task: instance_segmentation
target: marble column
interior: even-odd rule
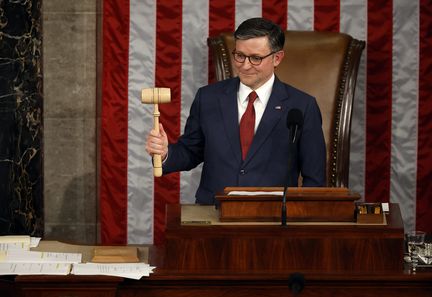
[[[0,234],[27,234],[40,237],[43,233],[43,161],[42,146],[43,128],[42,121],[43,107],[41,53],[41,0],[15,1],[5,0],[0,2]]]
[[[96,243],[98,234],[97,165],[97,124],[98,120],[97,101],[97,65],[98,57],[97,32],[99,28],[97,21],[100,16],[100,0],[43,0],[43,58],[44,80],[44,173],[45,229],[44,238],[68,242],[92,244]]]

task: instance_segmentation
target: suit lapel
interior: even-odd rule
[[[222,118],[223,116],[224,127],[228,137],[231,147],[238,162],[242,161],[241,152],[241,148],[239,131],[238,114],[237,94],[239,83],[239,78],[235,79],[228,85],[223,94],[219,99],[219,103],[221,110]]]
[[[272,92],[263,115],[245,160],[245,164],[250,160],[271,133],[276,124],[279,122],[287,107],[287,103],[288,95],[285,89],[283,84],[276,78],[274,83]]]

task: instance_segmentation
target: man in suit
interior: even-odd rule
[[[296,186],[299,174],[303,176],[303,186],[325,186],[326,149],[321,124],[321,114],[315,99],[309,95],[280,81],[274,74],[274,70],[280,63],[284,56],[283,48],[285,40],[284,33],[279,26],[268,20],[261,18],[253,18],[245,21],[235,30],[235,49],[232,54],[238,77],[226,80],[200,88],[197,92],[188,117],[183,135],[173,144],[169,144],[166,134],[161,124],[159,135],[153,129],[147,137],[146,150],[149,154],[161,154],[163,162],[163,174],[191,169],[203,162],[203,166],[200,183],[196,193],[196,202],[200,204],[216,204],[214,195],[228,186],[285,186],[289,176],[290,186]],[[303,117],[303,126],[296,132],[297,156],[292,162],[292,167],[288,170],[288,163],[290,152],[290,139],[287,124],[289,110],[299,109]]]

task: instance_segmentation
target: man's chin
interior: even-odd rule
[[[253,85],[254,85],[255,81],[255,76],[251,75],[247,75],[241,74],[243,75],[239,75],[241,82],[246,85],[250,87]]]

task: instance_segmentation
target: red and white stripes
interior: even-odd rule
[[[145,137],[152,126],[152,107],[141,104],[141,89],[154,86],[171,88],[171,104],[160,104],[162,122],[173,142],[181,133],[197,88],[214,80],[209,71],[209,58],[206,38],[224,31],[232,31],[245,19],[256,16],[269,18],[288,30],[324,30],[345,32],[367,42],[359,71],[353,115],[350,172],[350,188],[361,193],[367,201],[388,201],[400,204],[406,228],[432,231],[432,188],[429,184],[432,179],[432,77],[432,1],[376,0],[372,1],[342,0],[287,0],[283,1],[237,0],[222,1],[214,0],[105,0],[103,11],[103,89],[100,152],[101,169],[100,187],[101,234],[103,243],[160,243],[163,235],[164,209],[166,203],[193,203],[195,190],[200,177],[200,169],[153,179],[151,161],[144,149]]]

